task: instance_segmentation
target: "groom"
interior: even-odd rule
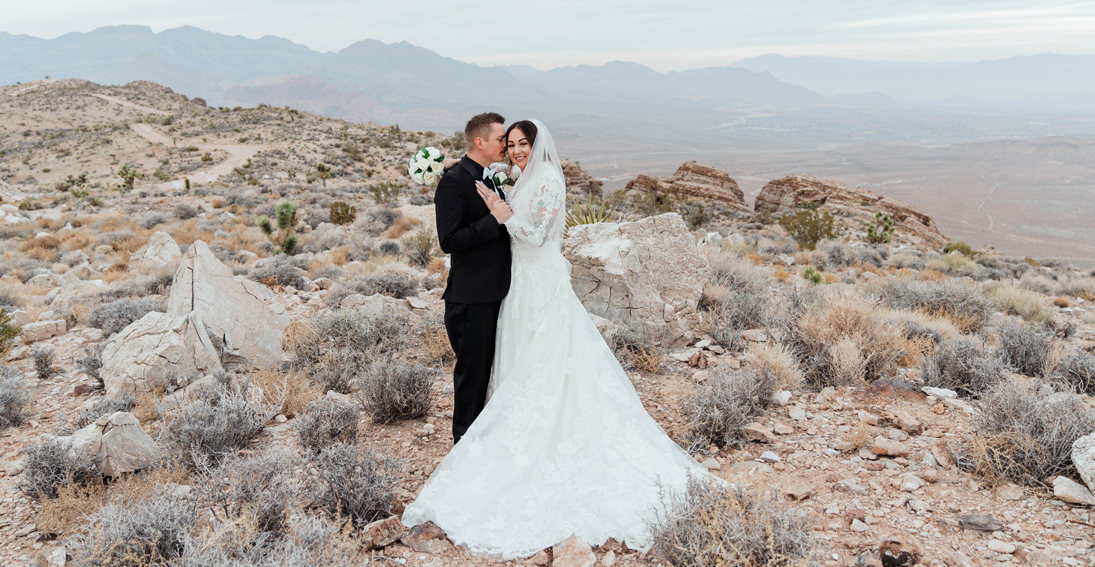
[[[475,183],[481,181],[504,198],[504,192],[495,187],[487,169],[490,164],[503,160],[506,148],[504,118],[497,113],[489,112],[474,116],[466,125],[467,154],[455,167],[441,178],[435,194],[436,225],[441,249],[452,257],[446,290],[442,296],[446,303],[444,320],[450,344],[455,354],[453,429],[454,442],[458,442],[484,407],[495,349],[495,337],[500,306],[509,289],[511,257],[508,234],[503,224],[513,213],[503,200],[496,201],[489,209],[478,193]]]

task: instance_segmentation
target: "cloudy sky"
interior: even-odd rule
[[[930,61],[971,61],[1050,52],[1078,55],[1095,54],[1095,0],[950,0],[930,1],[908,0],[771,0],[746,2],[724,0],[521,0],[466,3],[434,0],[395,1],[389,0],[164,0],[40,0],[33,2],[4,1],[0,31],[46,38],[123,23],[147,25],[157,32],[187,24],[218,33],[256,38],[266,35],[280,36],[320,51],[336,51],[365,38],[387,42],[408,41],[447,56],[484,65],[525,63],[541,69],[578,64],[599,64],[614,60],[635,61],[663,71],[722,65],[759,54],[820,55],[873,60]]]

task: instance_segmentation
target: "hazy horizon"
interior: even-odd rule
[[[304,5],[283,1],[173,1],[151,4],[128,0],[105,0],[91,4],[69,0],[55,0],[5,7],[5,33],[52,39],[74,32],[83,33],[122,22],[147,26],[158,32],[188,25],[217,33],[254,39],[273,35],[320,52],[336,52],[365,38],[390,43],[406,41],[464,62],[485,66],[528,65],[540,70],[579,65],[599,65],[612,61],[633,61],[662,72],[724,66],[759,55],[818,56],[875,61],[942,63],[974,62],[1050,52],[1071,55],[1095,55],[1095,2],[921,2],[917,3],[856,1],[823,6],[801,1],[759,6],[733,5],[707,0],[685,2],[657,1],[640,4],[618,0],[590,3],[563,0],[537,3],[514,3],[501,10],[484,5],[456,6],[435,0],[406,4],[321,0]],[[509,28],[520,31],[515,39],[504,32]]]

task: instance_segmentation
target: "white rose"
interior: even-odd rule
[[[431,162],[428,166],[428,171],[432,173],[440,173],[443,169],[443,164],[435,161],[436,162]]]
[[[440,150],[435,147],[425,147],[426,153],[427,158],[435,160],[442,157]]]
[[[499,172],[494,177],[496,185],[503,185],[508,181],[508,177],[505,173]]]
[[[413,173],[412,178],[416,183],[421,184],[425,184],[424,177],[422,173]]]
[[[424,184],[431,185],[439,180],[440,176],[436,173],[432,172],[428,172],[422,176],[424,180]]]

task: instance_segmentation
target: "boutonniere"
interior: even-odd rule
[[[514,183],[512,179],[508,177],[507,173],[502,172],[498,172],[493,175],[492,179],[496,187],[501,187],[507,185],[513,185]]]

